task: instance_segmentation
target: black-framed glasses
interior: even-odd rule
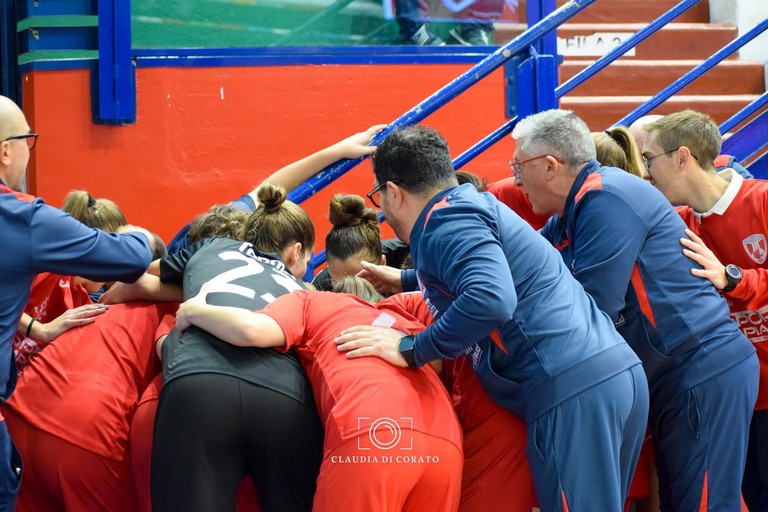
[[[2,142],[13,140],[21,139],[25,139],[28,147],[31,151],[35,147],[37,139],[39,135],[38,133],[30,133],[28,134],[12,136],[7,138]]]
[[[399,180],[388,180],[378,185],[370,192],[366,196],[370,201],[376,208],[380,208],[380,204],[374,199],[374,195],[378,193],[386,187],[387,183],[391,182],[396,185],[402,182]]]
[[[555,159],[558,163],[562,164],[566,163],[562,159],[550,154],[545,154],[520,161],[512,160],[509,162],[510,168],[514,176],[517,180],[521,180],[522,177],[521,166],[529,162],[547,157],[551,157]]]
[[[662,153],[648,157],[642,155],[643,162],[645,166],[646,170],[650,171],[651,167],[651,161],[661,156],[669,155],[679,150],[681,148],[679,147],[672,150]]]

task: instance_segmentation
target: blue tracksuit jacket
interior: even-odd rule
[[[638,358],[616,332],[610,319],[601,312],[570,273],[555,249],[515,213],[489,194],[480,194],[469,184],[441,191],[425,208],[410,234],[411,255],[422,292],[436,322],[416,337],[414,356],[419,365],[440,358],[454,358],[465,352],[486,390],[496,402],[530,422],[559,403],[639,363]],[[403,278],[407,283],[414,271],[406,272]]]
[[[685,236],[685,224],[663,195],[648,183],[619,169],[602,167],[594,160],[586,166],[577,177],[565,205],[563,216],[553,216],[542,229],[542,234],[560,250],[563,260],[600,308],[610,316],[620,333],[641,359],[648,379],[653,404],[655,398],[662,403],[676,392],[699,384],[754,355],[755,350],[730,318],[727,303],[707,280],[692,275],[690,271],[696,264],[684,255],[679,240]]]
[[[151,248],[145,236],[139,233],[113,234],[86,226],[60,210],[47,205],[39,198],[30,203],[20,200],[11,192],[0,194],[0,266],[3,270],[0,282],[0,399],[5,400],[10,394],[15,382],[15,370],[12,371],[12,350],[11,341],[16,330],[19,317],[29,298],[31,283],[37,274],[43,272],[80,276],[96,281],[134,281],[144,273],[152,258]]]

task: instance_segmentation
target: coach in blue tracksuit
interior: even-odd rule
[[[151,261],[154,244],[151,234],[139,228],[128,228],[138,232],[121,234],[111,234],[85,226],[60,210],[44,204],[42,200],[19,193],[29,159],[37,134],[32,133],[23,113],[10,99],[0,95],[0,268],[2,272],[0,280],[0,402],[4,402],[12,393],[16,380],[16,372],[12,351],[12,338],[16,331],[20,315],[28,300],[33,279],[38,273],[45,272],[82,276],[97,281],[133,281],[142,275]],[[21,463],[12,442],[5,422],[0,414],[0,512],[13,511],[21,474]]]
[[[399,366],[420,366],[437,359],[467,356],[490,397],[525,420],[528,426],[527,454],[542,511],[621,511],[643,439],[647,416],[648,389],[638,359],[564,265],[557,251],[511,210],[489,194],[480,194],[470,185],[457,186],[446,141],[433,129],[415,126],[393,132],[378,148],[373,161],[377,186],[369,197],[378,197],[386,217],[400,239],[410,243],[415,272],[365,264],[370,279],[395,290],[405,280],[416,277],[436,322],[417,336],[406,336],[391,329],[363,326],[346,330],[338,340],[341,350],[350,350],[349,357],[377,355]]]
[[[610,316],[618,330],[642,360],[650,388],[650,416],[663,511],[740,511],[740,484],[745,462],[749,426],[758,386],[758,364],[754,348],[730,318],[727,304],[710,282],[690,274],[694,263],[682,254],[681,240],[686,226],[664,196],[648,183],[619,169],[599,166],[588,127],[570,111],[552,110],[524,118],[512,132],[517,144],[512,168],[538,214],[554,215],[541,231],[560,251],[566,264],[600,308]]]

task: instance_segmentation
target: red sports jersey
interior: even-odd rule
[[[39,322],[47,323],[57,318],[68,310],[92,303],[87,291],[82,285],[75,283],[75,276],[64,276],[48,273],[37,274],[32,284],[29,300],[23,311]],[[49,343],[28,338],[18,332],[13,339],[14,355],[19,374],[34,355],[46,347]]]
[[[41,354],[33,359],[19,380],[14,394],[4,406],[31,426],[93,453],[115,461],[124,460],[128,445],[129,424],[141,394],[161,368],[154,346],[157,335],[168,333],[168,322],[175,321],[176,304],[130,303],[112,306],[93,323],[65,332]],[[9,421],[9,428],[13,435],[13,425]]]
[[[733,291],[725,294],[732,317],[739,325],[742,331],[754,343],[760,363],[760,382],[756,410],[768,410],[768,260],[768,242],[766,237],[768,233],[768,180],[745,180],[735,172],[731,172],[731,183],[723,196],[707,215],[699,217],[687,206],[678,208],[678,212],[691,230],[695,232],[713,252],[724,265],[731,263],[743,268],[743,280]]]
[[[455,410],[460,422],[463,434],[464,462],[461,489],[460,512],[467,512],[491,510],[505,510],[509,512],[530,512],[535,505],[535,494],[530,470],[525,453],[527,427],[523,421],[492,401],[485,391],[466,358],[462,356],[454,361],[446,361],[442,374],[443,380],[451,393]],[[432,324],[433,319],[421,294],[417,292],[411,292],[392,295],[375,305],[382,310],[404,310],[426,325]]]
[[[416,333],[425,327],[408,314],[377,310],[369,304],[351,295],[327,292],[299,291],[280,297],[261,312],[277,321],[285,335],[286,345],[281,349],[295,348],[312,385],[318,410],[325,427],[324,451],[326,455],[344,442],[353,438],[378,439],[376,432],[390,428],[404,433],[397,446],[402,449],[408,448],[407,430],[413,430],[449,441],[461,450],[461,433],[447,393],[435,372],[430,368],[398,368],[377,357],[368,357],[351,360],[338,350],[333,340],[346,328],[357,325],[392,327],[406,333]]]
[[[487,188],[488,192],[495,196],[498,200],[506,205],[532,226],[534,229],[538,230],[542,228],[548,219],[548,217],[539,215],[533,212],[531,204],[523,189],[515,184],[515,178],[508,178],[491,184]]]

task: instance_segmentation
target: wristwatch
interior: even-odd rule
[[[414,356],[415,335],[408,335],[401,338],[398,342],[398,349],[400,353],[407,363],[409,367],[416,367]]]
[[[724,292],[730,292],[742,281],[743,275],[742,269],[737,266],[733,264],[728,264],[725,268],[725,274],[727,281],[727,285],[721,290]]]

